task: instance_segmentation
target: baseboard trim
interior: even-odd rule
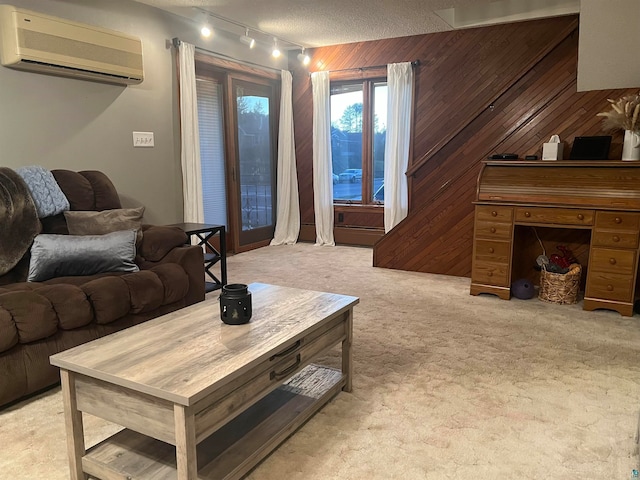
[[[380,229],[356,227],[334,227],[334,237],[336,244],[347,245],[372,247],[378,240],[384,236],[384,231]],[[306,242],[315,242],[316,237],[315,224],[302,224],[300,230],[299,241]]]

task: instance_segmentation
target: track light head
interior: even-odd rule
[[[305,66],[309,65],[310,61],[310,59],[309,55],[305,54],[305,50],[304,47],[303,47],[300,54],[297,55],[298,60]]]
[[[255,48],[256,43],[255,39],[249,36],[249,29],[247,28],[244,35],[240,36],[240,41],[245,44],[251,49]]]
[[[207,24],[206,24],[202,26],[200,31],[202,36],[206,38],[210,37],[212,33],[211,27]]]
[[[272,56],[275,58],[279,58],[281,54],[281,52],[279,48],[277,38],[274,38],[274,44],[272,52]]]

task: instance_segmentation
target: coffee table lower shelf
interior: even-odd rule
[[[340,370],[322,366],[310,365],[197,445],[198,480],[240,479],[277,447],[343,388],[346,378]],[[111,480],[123,480],[149,478],[160,480],[177,480],[175,447],[171,445],[128,429],[124,429],[88,450],[82,461],[83,471],[93,477]]]

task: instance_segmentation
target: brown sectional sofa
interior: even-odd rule
[[[12,270],[0,277],[0,408],[59,382],[59,371],[48,363],[50,355],[203,300],[205,293],[203,252],[200,247],[186,245],[187,237],[183,231],[173,227],[143,225],[141,243],[137,246],[135,262],[141,271],[131,273],[123,272],[110,272],[87,276],[74,276],[53,278],[42,282],[26,282],[30,256],[29,251]],[[52,170],[53,175],[70,203],[72,210],[91,210],[98,211],[122,208],[115,188],[105,174],[96,171],[76,172],[65,170]],[[41,219],[43,233],[68,234],[64,214]]]

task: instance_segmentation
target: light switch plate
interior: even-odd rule
[[[133,147],[154,147],[154,132],[137,132],[133,131]]]

